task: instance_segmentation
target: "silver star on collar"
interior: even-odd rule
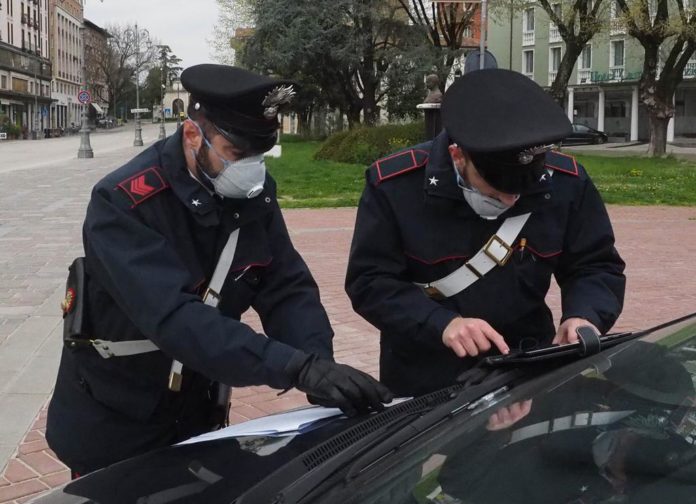
[[[433,186],[437,186],[439,180],[434,176],[429,179],[429,184]]]
[[[192,205],[196,207],[200,206],[203,204],[197,199],[193,199],[191,202]]]

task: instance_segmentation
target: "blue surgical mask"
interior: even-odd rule
[[[194,122],[199,129],[206,145],[223,163],[223,169],[216,177],[209,176],[204,170],[199,170],[211,183],[215,191],[219,196],[236,199],[254,198],[263,191],[266,173],[265,163],[263,154],[252,156],[235,161],[230,161],[218,153],[205,136],[199,125]]]

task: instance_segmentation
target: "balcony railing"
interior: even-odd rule
[[[686,78],[696,78],[696,61],[689,61],[686,65],[683,72],[683,77]]]
[[[522,46],[534,45],[535,41],[535,32],[533,31],[526,31],[523,34]]]
[[[624,77],[624,68],[622,67],[614,67],[609,69],[609,70],[611,77],[611,81],[622,81]]]
[[[553,83],[556,77],[558,72],[556,71],[551,71],[550,69],[548,76],[548,84],[550,87]]]
[[[577,76],[577,83],[579,84],[583,84],[590,83],[591,81],[592,70],[590,69],[578,69]]]
[[[560,34],[558,26],[552,23],[550,24],[549,35],[549,41],[550,43],[561,42],[562,38]]]

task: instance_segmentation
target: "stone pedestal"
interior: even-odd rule
[[[431,140],[442,131],[442,124],[440,111],[441,105],[440,103],[424,103],[417,105],[417,108],[424,111],[426,140]]]

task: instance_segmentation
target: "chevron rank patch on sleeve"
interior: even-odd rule
[[[162,177],[157,168],[153,166],[134,175],[116,185],[125,192],[133,202],[133,207],[169,187],[167,183]]]

